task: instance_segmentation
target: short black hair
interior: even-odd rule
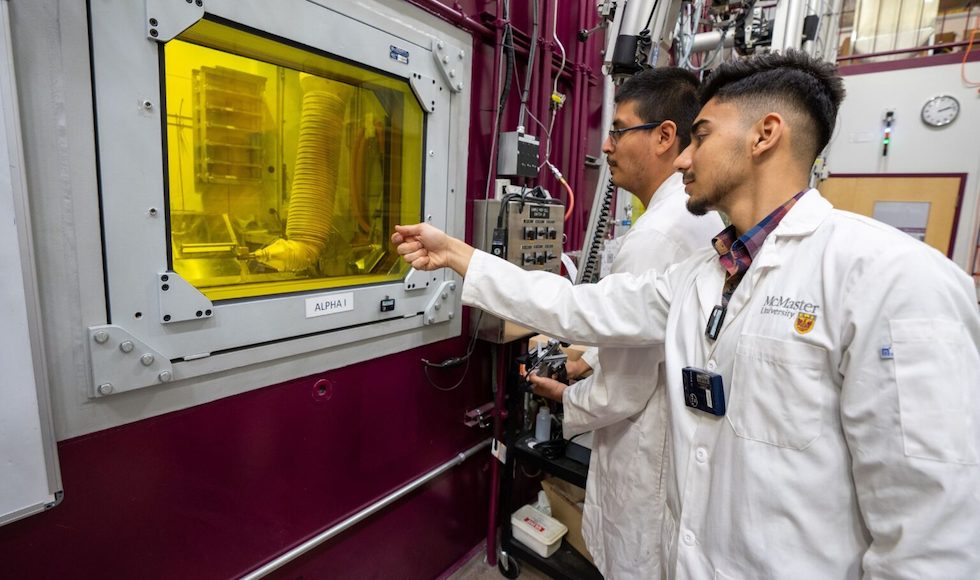
[[[691,141],[690,129],[700,109],[697,93],[699,82],[698,77],[689,71],[677,68],[654,68],[642,71],[628,78],[621,86],[615,97],[615,103],[633,102],[637,114],[644,123],[671,120],[677,125],[677,137],[682,152]]]
[[[699,96],[702,106],[714,97],[722,102],[733,101],[772,104],[778,103],[804,115],[812,126],[799,133],[805,137],[799,142],[801,154],[811,155],[811,164],[829,142],[834,128],[839,107],[845,95],[843,83],[835,65],[813,58],[799,50],[789,50],[784,53],[768,53],[725,63],[713,70],[701,88]]]

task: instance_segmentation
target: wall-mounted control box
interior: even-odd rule
[[[475,201],[474,218],[474,246],[528,270],[544,270],[559,275],[564,231],[564,217],[565,207],[556,200],[530,199],[524,196],[505,200]],[[496,343],[505,343],[533,334],[531,330],[483,313],[480,323],[479,338]]]

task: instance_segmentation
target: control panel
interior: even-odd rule
[[[543,270],[559,274],[564,232],[564,217],[565,207],[557,200],[509,193],[501,200],[481,200],[475,202],[474,219],[474,245],[478,248],[528,270]],[[482,339],[497,343],[509,342],[533,334],[531,330],[483,313],[478,336]]]

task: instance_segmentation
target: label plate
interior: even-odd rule
[[[306,299],[306,318],[316,317],[350,311],[354,310],[354,296],[353,292],[346,292],[337,294],[323,295]]]

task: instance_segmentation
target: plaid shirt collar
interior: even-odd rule
[[[795,195],[785,203],[777,208],[746,233],[736,239],[736,234],[734,226],[728,227],[712,239],[712,244],[719,257],[721,263],[728,273],[726,277],[725,302],[734,290],[741,278],[751,265],[753,258],[758,252],[768,235],[776,228],[783,218],[795,204],[809,189],[804,189]]]

